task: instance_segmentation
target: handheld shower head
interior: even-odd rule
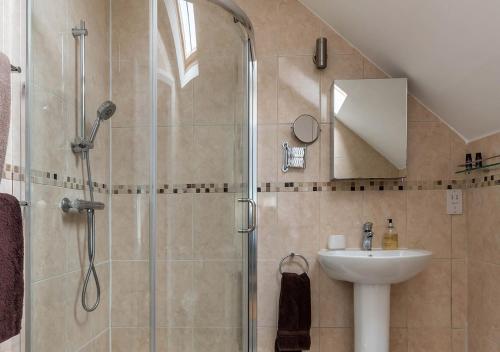
[[[116,105],[111,101],[105,101],[105,102],[101,104],[97,111],[97,117],[101,120],[107,120],[112,117],[116,110]]]
[[[93,124],[92,129],[89,140],[91,144],[93,144],[98,130],[100,126],[101,121],[104,121],[110,119],[114,114],[116,110],[116,106],[113,102],[108,100],[109,101],[106,101],[100,105],[97,111],[97,117]]]

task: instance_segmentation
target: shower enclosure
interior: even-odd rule
[[[256,351],[256,292],[255,173],[255,108],[253,38],[250,22],[243,12],[229,0],[28,0],[27,140],[26,185],[30,205],[27,217],[26,311],[25,328],[26,352],[118,351],[192,351]],[[72,144],[84,129],[89,136],[98,109],[99,135],[93,140],[90,159],[72,151]],[[64,212],[60,204],[65,197],[68,207],[98,205],[91,221],[87,209]],[[87,287],[85,278],[92,263],[99,281],[100,300],[92,312],[98,289],[91,269]],[[110,100],[117,106],[111,120],[101,103]],[[84,25],[87,34],[74,36],[72,29]],[[88,183],[87,160],[92,171],[92,184]],[[93,227],[95,239],[87,230]],[[86,300],[81,297],[86,285]],[[88,192],[93,188],[93,200]]]

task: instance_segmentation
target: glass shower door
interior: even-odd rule
[[[171,352],[182,351],[247,351],[248,293],[248,232],[238,231],[249,227],[249,197],[249,174],[249,81],[248,76],[249,62],[248,39],[245,32],[228,11],[208,1],[165,0],[158,2],[157,139],[158,222],[157,279],[157,334],[158,350]]]

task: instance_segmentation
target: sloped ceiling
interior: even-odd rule
[[[500,2],[496,0],[438,0],[299,0],[331,26],[384,71],[393,77],[407,77],[409,81],[409,90],[414,95],[462,136],[465,140],[470,141],[500,131]]]

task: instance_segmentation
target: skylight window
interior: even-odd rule
[[[338,114],[342,107],[347,97],[347,93],[344,92],[341,88],[336,85],[334,85],[334,114]]]
[[[196,52],[197,48],[196,31],[196,27],[194,13],[194,8],[192,3],[185,0],[178,0],[178,6],[180,19],[185,59],[189,58]]]

